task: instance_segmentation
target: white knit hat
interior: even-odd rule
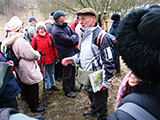
[[[12,17],[6,25],[7,29],[8,29],[15,32],[16,31],[20,29],[22,27],[23,23],[17,16],[13,16],[15,17]]]
[[[36,25],[36,29],[38,29],[38,27],[44,27],[45,31],[46,29],[45,23],[41,21],[40,23],[39,21]]]

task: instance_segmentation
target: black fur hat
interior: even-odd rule
[[[148,8],[153,9],[158,9],[156,8],[160,9],[160,6],[155,4],[153,5],[152,5]]]
[[[151,88],[158,83],[160,83],[160,32],[160,10],[140,9],[139,9],[128,14],[122,21],[117,31],[117,49],[122,58],[127,65],[133,72],[138,78],[142,79],[142,83],[138,84],[143,88]]]

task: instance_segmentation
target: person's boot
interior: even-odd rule
[[[71,91],[67,93],[65,93],[65,96],[72,98],[75,98],[77,96]]]
[[[83,116],[88,117],[96,117],[98,116],[94,113],[90,111],[87,111],[83,113]]]
[[[37,112],[42,112],[46,109],[42,107],[39,107],[35,109],[31,109],[31,112],[34,112],[32,113]]]
[[[51,88],[49,89],[47,89],[47,94],[50,95],[52,94],[52,92]]]
[[[36,119],[41,120],[45,120],[45,116],[36,116]]]
[[[80,88],[74,87],[75,88],[71,90],[74,92],[80,92],[82,90],[78,89]]]
[[[52,90],[55,91],[59,91],[61,90],[57,87],[55,86],[52,86]]]
[[[59,77],[57,79],[58,82],[62,81],[62,79],[63,78]]]

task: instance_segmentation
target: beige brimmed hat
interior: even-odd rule
[[[10,30],[16,32],[17,31],[22,27],[23,23],[17,16],[13,16],[15,17],[12,17],[6,25],[8,25],[6,27]]]
[[[84,8],[77,12],[77,15],[92,15],[96,17],[97,17],[97,14],[95,10],[91,8]]]

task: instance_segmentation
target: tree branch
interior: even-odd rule
[[[83,4],[82,0],[77,0],[77,1],[83,8],[87,7]]]
[[[95,9],[95,10],[99,12],[100,5],[99,7],[97,1],[98,0],[92,0],[93,5]]]
[[[86,1],[90,8],[91,7],[92,9],[92,6],[90,2],[88,1],[90,0],[86,0]]]
[[[68,5],[61,2],[57,3],[59,2],[50,1],[53,3],[58,5],[59,6],[64,7],[68,9],[76,12],[76,10],[72,7],[71,7]]]

